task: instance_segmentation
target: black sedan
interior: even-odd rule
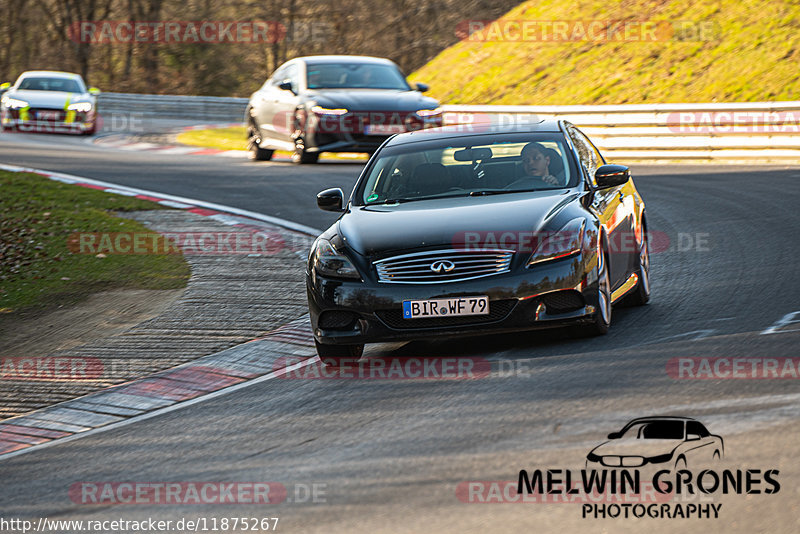
[[[253,160],[270,160],[275,150],[291,150],[295,163],[315,163],[322,152],[361,152],[372,153],[392,134],[442,125],[442,113],[436,100],[422,95],[429,87],[419,83],[412,89],[397,65],[387,59],[356,56],[311,56],[296,58],[280,66],[258,91],[252,94],[245,113],[249,149]]]
[[[612,305],[624,300],[631,304],[646,304],[650,295],[647,226],[644,204],[626,166],[608,165],[588,137],[566,121],[543,121],[525,128],[478,131],[452,126],[397,135],[385,142],[366,164],[346,205],[340,188],[323,191],[316,198],[321,209],[343,212],[340,218],[315,241],[307,263],[307,288],[311,322],[319,356],[334,364],[340,358],[360,356],[365,343],[418,339],[433,336],[462,336],[485,332],[507,332],[577,324],[591,334],[605,334],[611,323]]]

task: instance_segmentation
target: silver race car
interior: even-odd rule
[[[30,71],[22,73],[14,84],[6,83],[0,85],[0,129],[26,132],[94,134],[97,127],[97,113],[96,96],[101,92],[95,87],[88,88],[80,75],[72,73],[53,71]]]

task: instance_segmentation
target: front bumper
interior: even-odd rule
[[[307,122],[304,137],[306,151],[312,152],[366,152],[373,153],[390,137],[396,133],[401,133],[423,129],[440,127],[443,123],[441,115],[423,118],[408,112],[399,112],[399,119],[393,120],[392,113],[378,112],[385,122],[377,123],[362,120],[371,116],[377,112],[354,112],[354,115],[363,115],[360,121],[348,115],[349,120],[341,117],[329,117],[312,114]]]
[[[312,327],[315,339],[324,344],[354,344],[409,340],[433,337],[450,337],[531,330],[592,322],[596,311],[597,295],[596,271],[586,262],[567,259],[529,269],[467,281],[430,285],[398,284],[337,280],[321,277],[316,272],[307,276],[307,289]],[[402,319],[402,301],[407,300],[473,296],[488,295],[490,315],[484,316],[408,319]],[[336,312],[338,317],[352,316],[352,321],[331,328],[324,312]]]
[[[19,113],[15,110],[3,110],[0,113],[0,122],[3,128],[16,130],[21,132],[42,133],[85,133],[95,130],[95,113],[77,113],[73,116],[69,116],[65,114],[57,120],[52,120],[28,119],[20,118]]]

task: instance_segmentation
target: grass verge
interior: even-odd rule
[[[244,127],[229,127],[227,128],[221,128],[194,130],[188,130],[177,135],[177,140],[180,144],[225,150],[246,150],[247,139],[246,132]]]
[[[0,319],[39,313],[55,307],[72,304],[97,291],[119,288],[170,289],[185,287],[190,274],[189,266],[181,255],[101,255],[73,254],[67,247],[68,236],[76,232],[148,232],[147,228],[138,222],[114,216],[114,212],[163,209],[160,205],[150,202],[57,182],[34,174],[0,171]]]
[[[484,32],[477,32],[445,50],[411,76],[411,80],[431,83],[431,95],[448,104],[520,104],[543,105],[757,101],[796,100],[800,90],[800,8],[796,0],[742,0],[735,2],[688,2],[684,0],[629,0],[624,2],[527,0],[501,18],[501,24],[486,24]],[[655,39],[637,31],[645,22],[659,24]],[[585,36],[579,31],[597,23],[605,30]],[[556,39],[555,22],[571,29]],[[523,24],[534,31],[520,32]],[[632,28],[630,36],[619,28]]]

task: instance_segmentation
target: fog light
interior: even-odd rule
[[[357,318],[356,314],[348,311],[340,310],[333,310],[329,311],[326,311],[321,314],[318,321],[319,328],[334,330],[351,330],[355,325]]]

